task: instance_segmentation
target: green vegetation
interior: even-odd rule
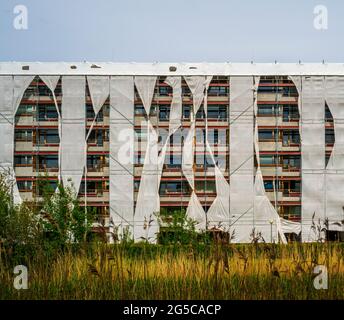
[[[49,189],[44,192],[39,206],[24,204],[20,206],[12,206],[8,185],[0,178],[0,299],[261,299],[344,299],[344,245],[340,243],[320,243],[308,244],[294,243],[287,245],[256,243],[248,245],[234,245],[220,237],[209,235],[197,235],[191,223],[185,220],[185,212],[178,212],[170,222],[175,234],[168,233],[162,236],[160,245],[151,245],[145,242],[136,244],[130,241],[112,245],[95,240],[88,242],[92,221],[92,214],[80,208],[72,191],[59,186],[56,193]],[[20,264],[27,266],[29,277],[28,290],[16,290],[13,286],[13,268]],[[316,290],[313,285],[314,269],[318,265],[325,265],[329,271],[328,290]]]

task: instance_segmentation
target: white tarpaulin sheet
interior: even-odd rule
[[[230,197],[230,193],[229,184],[219,166],[216,162],[214,157],[214,153],[209,142],[208,125],[207,90],[204,100],[204,108],[206,127],[206,131],[205,135],[206,139],[206,149],[215,167],[215,175],[216,197],[214,201],[208,210],[207,215],[207,219],[208,229],[212,229],[219,230],[226,232],[230,232],[230,209],[229,205]],[[210,82],[210,78],[208,81]]]
[[[257,120],[258,112],[258,98],[257,93],[260,79],[259,77],[255,77],[254,109],[255,121],[254,142],[256,159],[257,161],[257,168],[254,185],[255,192],[254,205],[254,224],[255,232],[260,235],[265,242],[277,243],[280,238],[283,243],[287,242],[284,234],[282,230],[281,221],[279,216],[275,208],[271,203],[265,191],[264,182],[260,166],[260,154],[258,134],[258,118]]]
[[[318,226],[319,220],[324,221],[325,217],[325,126],[324,122],[325,110],[324,77],[318,76],[312,77],[302,77],[302,93],[301,97],[302,105],[301,122],[302,150],[302,242],[318,241],[318,236],[311,227],[313,222]]]
[[[21,200],[15,177],[13,165],[14,149],[14,124],[15,115],[19,106],[25,91],[35,77],[32,76],[0,76],[0,134],[2,141],[2,146],[0,154],[0,172],[5,174],[13,186],[13,202],[17,204],[21,203]]]
[[[86,80],[84,76],[62,76],[62,99],[61,116],[62,120],[61,127],[60,155],[61,159],[61,166],[60,170],[63,183],[65,187],[67,186],[72,187],[77,194],[79,191],[82,177],[86,160],[85,143],[85,92]]]
[[[144,106],[148,120],[147,121],[147,144],[144,162],[136,204],[134,219],[134,237],[135,241],[147,241],[152,243],[156,242],[159,229],[157,215],[160,209],[159,188],[159,176],[158,153],[158,135],[151,123],[149,117],[154,90],[157,77],[143,76],[138,76],[134,79],[136,88]]]
[[[334,120],[335,142],[326,170],[326,219],[328,219],[328,224],[329,230],[338,231],[344,231],[344,77],[326,77],[325,84],[325,95],[326,101]]]
[[[215,173],[216,197],[213,203],[209,209],[207,213],[208,228],[212,229],[213,228],[221,230],[226,232],[230,231],[230,225],[229,198],[230,190],[229,185],[223,174],[219,168],[215,165]]]
[[[162,174],[163,166],[165,159],[166,153],[170,144],[170,137],[178,130],[182,123],[182,94],[181,81],[181,77],[167,77],[165,83],[169,85],[173,88],[173,95],[171,104],[170,108],[169,123],[169,132],[166,138],[160,153],[158,160],[158,184],[160,185],[161,176]]]
[[[297,235],[299,235],[301,232],[301,223],[288,220],[281,218],[281,226],[284,233],[293,233]]]
[[[109,77],[105,76],[87,76],[87,81],[93,108],[95,115],[95,116],[92,122],[90,129],[88,130],[87,137],[88,138],[91,132],[96,121],[97,116],[102,107],[106,101],[109,95],[110,88],[109,85]]]
[[[191,113],[190,122],[191,122],[189,131],[184,143],[183,149],[182,166],[182,170],[184,175],[188,181],[192,190],[192,192],[186,214],[187,218],[195,222],[195,228],[198,232],[206,229],[206,214],[195,192],[194,173],[194,161],[195,147],[194,143],[196,130],[196,115],[204,99],[206,90],[207,90],[212,77],[196,76],[191,77],[184,77],[185,80],[191,91],[193,100],[193,109]]]
[[[254,226],[253,205],[254,207],[254,182],[253,169],[254,165],[253,161],[254,157],[254,138],[253,134],[254,130],[254,121],[253,112],[254,96],[253,77],[231,77],[230,80],[230,167],[230,202],[231,234],[234,229],[234,237],[233,242],[237,243],[242,242],[251,242],[251,236]]]
[[[134,213],[134,81],[133,77],[127,76],[117,76],[111,78],[110,87],[110,151],[109,155],[110,171],[110,200],[110,215],[114,229],[118,229],[117,234],[121,240],[124,236],[133,237]]]

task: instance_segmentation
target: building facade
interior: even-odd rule
[[[344,109],[344,65],[321,64],[184,64],[0,63],[0,165],[2,171],[9,170],[15,180],[13,195],[15,201],[33,201],[41,196],[40,179],[48,179],[53,190],[61,180],[63,185],[72,187],[78,195],[81,205],[96,208],[98,222],[121,237],[126,232],[137,241],[144,239],[155,242],[160,231],[175,214],[182,212],[195,223],[196,230],[219,230],[231,233],[233,242],[252,242],[255,238],[267,242],[286,242],[290,239],[298,239],[305,242],[318,241],[323,237],[341,239],[344,231]],[[327,230],[324,234],[318,231],[318,226]]]

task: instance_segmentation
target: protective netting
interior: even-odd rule
[[[134,218],[134,237],[135,241],[142,241],[142,240],[154,243],[156,241],[159,228],[157,216],[160,208],[159,193],[159,175],[158,152],[158,134],[151,122],[149,116],[157,77],[143,76],[137,76],[134,80],[137,91],[140,97],[146,112],[147,119],[142,125],[146,127],[147,133],[147,142],[144,161],[136,203]]]
[[[110,86],[110,139],[109,162],[110,169],[109,186],[110,195],[109,202],[110,212],[113,228],[113,232],[118,234],[120,239],[126,236],[132,239],[134,230],[133,228],[134,224],[134,79],[130,76],[117,77],[111,77]]]
[[[12,187],[13,203],[18,204],[22,202],[16,181],[13,164],[14,146],[14,139],[15,115],[19,106],[25,91],[35,77],[33,76],[0,76],[0,129],[1,143],[2,145],[0,153],[0,173],[6,174],[5,175]]]
[[[290,76],[299,94],[298,108],[300,115],[302,199],[302,224],[280,218],[265,189],[259,151],[257,112],[257,92],[259,77],[249,76],[230,76],[229,147],[230,151],[229,170],[229,184],[225,176],[225,169],[215,160],[215,152],[209,142],[207,93],[212,77],[195,75],[184,78],[192,94],[192,109],[189,129],[182,149],[182,171],[192,191],[187,209],[187,216],[196,222],[196,230],[215,229],[234,232],[233,242],[249,242],[260,232],[265,241],[285,241],[284,233],[302,233],[302,241],[317,241],[319,236],[315,231],[314,224],[327,224],[329,231],[344,231],[344,202],[342,198],[344,191],[344,76]],[[90,128],[86,133],[86,141],[95,124],[97,115],[110,95],[109,201],[112,232],[116,229],[121,238],[127,231],[137,241],[146,240],[156,242],[159,227],[156,215],[160,210],[159,190],[165,158],[170,151],[170,138],[182,126],[182,76],[168,76],[165,81],[173,90],[172,101],[170,108],[168,132],[159,142],[159,133],[155,123],[151,119],[151,107],[157,80],[157,76],[62,76],[62,100],[60,113],[55,91],[61,75],[41,75],[41,79],[51,91],[59,120],[60,149],[59,154],[59,172],[65,186],[73,186],[77,194],[86,168],[86,144],[85,140],[86,120],[85,110],[86,98],[86,77],[95,115]],[[0,76],[0,134],[2,138],[0,157],[0,172],[8,171],[10,179],[14,181],[13,196],[15,204],[21,202],[13,168],[14,142],[14,117],[24,93],[35,76]],[[216,196],[206,215],[195,189],[196,115],[203,103],[205,118],[205,149],[215,170],[206,174],[215,180]],[[140,125],[145,130],[147,139],[144,152],[144,161],[136,200],[134,189],[135,119],[134,114],[135,86],[145,111],[145,118]],[[326,162],[325,123],[325,102],[332,114],[335,142],[329,158]],[[254,155],[256,155],[257,169],[255,170]]]
[[[254,162],[254,134],[254,116],[253,108],[254,102],[254,88],[253,77],[231,77],[230,80],[230,171],[230,207],[231,229],[234,230],[234,237],[233,242],[251,242],[251,236],[254,224]]]
[[[325,216],[325,94],[324,77],[320,76],[313,76],[309,77],[302,77],[301,114],[301,134],[302,138],[301,143],[302,153],[302,240],[305,242],[316,241],[318,236],[313,227],[313,223],[318,224],[319,220],[324,222]]]
[[[61,133],[60,150],[61,166],[60,171],[62,180],[64,186],[73,188],[76,195],[79,191],[84,170],[86,159],[85,136],[86,122],[85,105],[86,101],[85,94],[86,80],[84,76],[62,76],[62,94],[61,117]]]

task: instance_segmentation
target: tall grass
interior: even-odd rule
[[[207,233],[200,235],[195,232],[193,224],[185,219],[185,212],[176,212],[168,230],[159,236],[159,245],[151,245],[147,243],[134,244],[128,240],[114,245],[98,242],[96,238],[89,242],[89,237],[93,214],[79,207],[75,193],[59,185],[59,193],[46,192],[41,203],[13,206],[7,180],[0,175],[0,299],[344,299],[344,244],[336,243],[293,244],[285,245],[259,243],[254,239],[250,245],[235,245],[230,242],[231,236],[223,237],[219,234]],[[328,268],[329,280],[328,290],[316,290],[313,285],[313,270],[316,265],[324,265]],[[13,285],[14,276],[13,268],[20,264],[28,267],[29,288],[25,290],[16,290]]]
[[[29,273],[29,290],[17,290],[13,288],[13,266],[2,253],[0,280],[0,299],[7,299],[260,299],[344,299],[344,245],[338,243],[274,245],[269,244],[239,245],[222,244],[202,245],[167,245],[131,244],[111,245],[94,243],[76,250],[72,247],[65,248],[51,257],[43,253],[32,256],[26,260]],[[327,266],[329,275],[328,290],[316,290],[313,285],[314,267],[319,264]]]

